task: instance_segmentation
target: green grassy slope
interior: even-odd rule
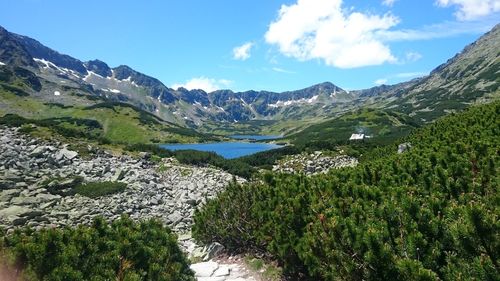
[[[55,103],[45,103],[30,96],[21,96],[10,91],[0,89],[0,116],[8,114],[15,114],[33,120],[51,120],[57,124],[57,127],[65,127],[79,131],[91,131],[94,136],[104,138],[113,143],[164,143],[187,142],[198,142],[213,139],[212,137],[164,121],[149,113],[129,105],[120,103],[103,103],[89,107],[85,106],[66,106]],[[75,120],[95,120],[100,124],[99,128],[91,128],[75,125]],[[65,122],[70,118],[71,122]]]
[[[387,110],[379,110],[366,108],[349,113],[334,119],[310,126],[302,131],[287,137],[291,142],[297,145],[306,145],[309,143],[319,142],[332,143],[346,142],[353,133],[361,132],[372,137],[371,141],[379,143],[388,143],[400,137],[407,135],[416,125],[413,119],[404,114],[399,113]]]

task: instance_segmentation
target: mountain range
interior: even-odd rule
[[[469,104],[498,95],[499,82],[500,26],[497,26],[447,62],[439,66],[425,77],[394,85],[384,85],[364,90],[346,91],[327,81],[304,89],[279,93],[263,91],[234,92],[230,90],[220,90],[209,93],[202,90],[173,89],[166,86],[159,80],[137,71],[125,65],[111,67],[98,59],[84,62],[51,49],[31,38],[9,32],[0,26],[0,86],[7,90],[22,92],[39,101],[67,106],[80,105],[91,106],[104,101],[123,102],[153,114],[168,122],[205,132],[228,133],[274,133],[287,134],[313,124],[332,119],[354,110],[367,107],[398,112],[410,116],[416,123],[425,123],[451,111],[463,108]],[[15,112],[0,101],[0,113],[31,114],[24,112]]]

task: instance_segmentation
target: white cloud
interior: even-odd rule
[[[273,67],[272,70],[276,72],[291,74],[295,74],[297,72],[292,71],[277,67]]]
[[[419,60],[423,57],[420,53],[412,51],[406,53],[406,62],[414,62]]]
[[[388,81],[388,79],[384,78],[380,79],[378,79],[373,83],[376,85],[382,85],[387,83]]]
[[[394,6],[392,5],[398,0],[383,0],[382,3],[384,5],[390,7]]]
[[[456,18],[463,21],[474,20],[494,13],[500,11],[500,0],[436,0],[436,4],[441,7],[448,7],[454,5],[458,6],[458,9],[455,13]]]
[[[246,60],[251,57],[250,51],[254,44],[251,42],[247,42],[240,46],[234,48],[233,51],[233,59],[238,60]]]
[[[221,89],[229,87],[233,82],[229,80],[223,79],[215,79],[204,77],[196,77],[198,78],[193,78],[182,84],[177,83],[171,86],[173,89],[177,89],[181,87],[188,89],[188,90],[201,89],[208,93]]]
[[[402,41],[406,41],[429,40],[439,38],[444,38],[456,36],[464,34],[481,34],[488,31],[497,24],[497,19],[486,19],[481,21],[467,22],[446,22],[425,26],[419,29],[386,30],[381,30],[376,32],[375,37],[383,42]]]
[[[265,37],[267,43],[277,45],[282,54],[304,61],[314,59],[321,59],[328,65],[343,68],[350,68],[381,64],[397,61],[386,44],[375,36],[378,31],[385,31],[398,24],[399,19],[391,14],[377,15],[365,14],[358,12],[347,11],[342,8],[342,0],[297,0],[297,4],[287,5],[282,5],[277,19],[271,23]]]
[[[397,78],[413,78],[422,77],[429,74],[428,72],[405,72],[403,73],[398,73],[392,76],[392,77]]]

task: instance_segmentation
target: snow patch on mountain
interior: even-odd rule
[[[296,100],[280,101],[275,102],[277,103],[272,104],[268,104],[268,107],[274,108],[283,107],[289,106],[297,104],[311,104],[317,101],[319,97],[319,95],[316,95],[308,99],[304,98]]]
[[[37,58],[33,58],[34,61],[38,63],[43,65],[43,68],[48,69],[52,69],[56,70],[60,72],[60,74],[64,74],[73,76],[79,79],[81,79],[81,77],[78,72],[77,72],[73,70],[61,67],[58,66],[51,62],[44,59]]]
[[[101,90],[108,92],[117,93],[115,94],[121,93],[121,91],[117,89],[105,88],[101,88]]]

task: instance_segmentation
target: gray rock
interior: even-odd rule
[[[181,221],[182,221],[183,218],[180,212],[176,210],[175,212],[167,216],[167,220],[173,225],[175,225]]]
[[[38,147],[36,147],[30,154],[31,157],[38,157],[42,155],[47,150],[46,147],[40,146]]]
[[[36,205],[41,203],[43,199],[35,197],[19,196],[21,197],[15,197],[11,199],[11,204],[16,205]]]
[[[14,189],[9,189],[7,190],[3,190],[0,194],[0,202],[6,202],[10,201],[13,197],[19,196],[20,192],[20,190]]]
[[[224,246],[217,242],[212,242],[206,249],[206,254],[203,259],[205,261],[207,261],[213,258],[218,256],[224,249]]]
[[[58,152],[56,154],[56,159],[59,160],[63,159],[64,158],[71,160],[75,158],[78,154],[77,152],[65,149],[65,147]]]
[[[206,262],[194,264],[193,263],[190,267],[195,273],[196,278],[197,277],[211,277],[213,273],[217,270],[219,266],[216,262],[210,261],[211,262]]]
[[[411,148],[411,143],[410,143],[406,142],[408,143],[403,143],[398,145],[398,149],[397,153],[399,154],[403,153]]]
[[[30,218],[33,218],[42,214],[40,211],[37,211],[26,207],[20,206],[10,206],[10,207],[0,210],[0,218],[5,217],[14,216]]]
[[[125,177],[126,173],[126,171],[120,168],[119,168],[114,172],[116,173],[112,176],[111,181],[117,181],[121,180]]]

